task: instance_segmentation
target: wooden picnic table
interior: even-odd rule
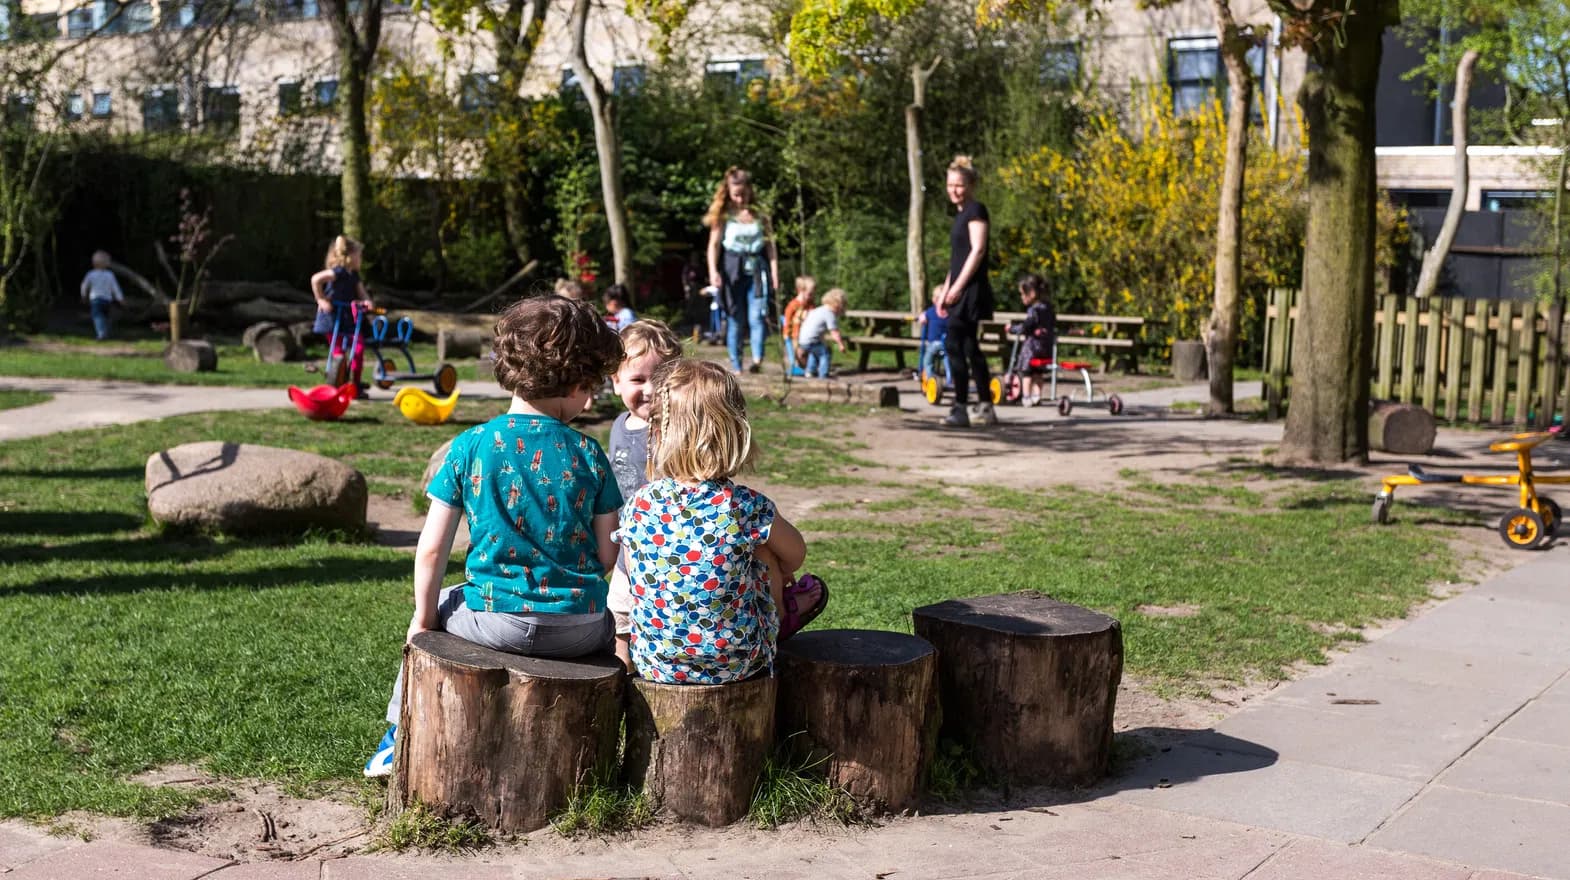
[[[1135,316],[1114,316],[1061,313],[1056,316],[1059,346],[1080,346],[1099,350],[1102,354],[1101,372],[1106,372],[1114,350],[1127,350],[1133,372],[1138,372],[1138,360],[1144,346],[1142,335],[1144,327],[1164,325],[1166,321]],[[889,310],[849,310],[844,318],[857,329],[846,341],[859,351],[859,370],[866,371],[871,352],[885,350],[894,352],[899,370],[905,368],[904,351],[920,351],[920,340],[912,336],[917,316],[906,312]],[[996,312],[992,320],[980,324],[980,342],[982,353],[1002,358],[1000,373],[1008,371],[1012,339],[1007,332],[1007,325],[1025,320],[1024,312]],[[1065,325],[1087,325],[1082,333],[1064,333]],[[1103,334],[1091,335],[1088,329],[1093,326],[1103,327]]]

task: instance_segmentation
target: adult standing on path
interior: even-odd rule
[[[710,231],[707,255],[710,282],[719,292],[721,308],[728,314],[726,341],[733,371],[742,373],[742,343],[750,330],[751,358],[745,369],[757,373],[763,360],[770,295],[778,274],[777,253],[769,220],[756,206],[750,173],[734,165],[726,171],[704,220]]]
[[[978,177],[969,156],[959,155],[948,166],[945,192],[958,211],[951,229],[951,255],[950,266],[938,300],[940,316],[946,315],[948,322],[944,346],[956,395],[956,404],[942,424],[952,427],[970,427],[971,417],[967,411],[968,387],[973,376],[977,393],[976,418],[985,426],[997,423],[990,392],[991,376],[978,339],[980,322],[992,319],[994,311],[994,299],[987,270],[990,223],[987,208],[972,197]]]

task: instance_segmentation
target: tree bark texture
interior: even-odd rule
[[[1312,63],[1299,93],[1309,138],[1307,198],[1309,202],[1299,319],[1295,330],[1291,402],[1286,421],[1280,457],[1285,461],[1319,464],[1366,460],[1373,312],[1375,212],[1375,98],[1381,54],[1381,38],[1387,24],[1399,19],[1399,4],[1393,0],[1364,0],[1308,48]]]
[[[573,0],[571,19],[572,50],[570,63],[587,100],[593,124],[601,184],[603,205],[611,243],[614,281],[619,284],[630,284],[631,246],[622,184],[620,143],[615,130],[614,105],[603,84],[588,62],[585,42],[590,0]],[[770,279],[777,288],[779,279]]]
[[[1555,414],[1570,410],[1570,389],[1563,394],[1565,410],[1560,410],[1562,365],[1564,348],[1563,333],[1566,300],[1563,285],[1564,257],[1563,216],[1564,198],[1567,180],[1567,165],[1570,161],[1570,143],[1560,147],[1553,212],[1552,233],[1554,237],[1552,298],[1548,316],[1547,344],[1549,353],[1545,375],[1545,403],[1538,408],[1536,427],[1544,430],[1552,425]],[[1570,388],[1570,377],[1566,377],[1565,385]]]
[[[925,639],[900,633],[865,630],[816,630],[798,634],[780,646],[778,732],[789,748],[824,767],[829,782],[874,805],[896,812],[914,805],[922,793],[935,744],[940,717],[937,700],[936,652]]]
[[[1027,592],[943,602],[914,610],[915,632],[936,647],[944,732],[971,747],[973,758],[987,774],[1005,783],[1084,786],[1104,776],[1110,760],[1115,702],[1124,660],[1120,623],[1107,615]]]
[[[925,69],[918,64],[911,67],[913,102],[906,107],[905,118],[909,196],[907,235],[907,260],[911,314],[919,314],[926,308],[928,297],[924,257],[924,181],[921,127],[924,111],[926,83],[943,59],[939,56]]]
[[[529,196],[523,156],[525,152],[523,127],[528,116],[523,88],[543,33],[550,0],[509,0],[496,13],[492,6],[481,5],[481,16],[490,16],[488,23],[492,32],[498,80],[498,99],[487,140],[489,162],[501,178],[503,216],[509,243],[521,264],[530,262],[529,236],[532,226],[529,214]]]
[[[619,661],[609,655],[566,661],[532,658],[492,651],[441,631],[417,634],[406,651],[403,702],[388,803],[395,811],[420,802],[447,816],[474,816],[488,826],[507,832],[524,832],[541,828],[566,801],[572,788],[596,769],[613,766],[619,737],[625,674]]]
[[[266,321],[250,323],[242,333],[241,344],[246,347],[253,347],[257,338],[267,331],[284,325],[278,322]]]
[[[301,353],[295,338],[286,327],[274,325],[257,336],[252,345],[253,352],[258,362],[272,364],[283,363],[297,359]]]
[[[1238,335],[1242,253],[1241,249],[1244,181],[1247,162],[1250,105],[1255,82],[1245,56],[1251,44],[1250,31],[1240,29],[1232,14],[1229,0],[1210,0],[1228,83],[1225,160],[1220,190],[1214,266],[1214,303],[1205,334],[1210,386],[1209,413],[1213,415],[1228,414],[1234,411],[1233,371]]]
[[[212,344],[204,340],[181,339],[171,342],[164,351],[163,358],[167,368],[177,372],[209,372],[217,370],[217,353]]]
[[[1414,404],[1391,401],[1374,401],[1369,416],[1369,434],[1371,446],[1375,449],[1391,453],[1424,455],[1432,451],[1436,435],[1436,422],[1434,416],[1425,409]]]
[[[363,241],[365,224],[369,217],[371,197],[370,178],[370,142],[366,108],[369,76],[379,47],[383,4],[366,0],[353,5],[349,0],[323,0],[323,7],[334,33],[338,62],[339,85],[335,100],[338,112],[340,149],[342,162],[341,178],[342,224],[345,236]]]
[[[628,692],[626,757],[623,765],[627,778],[678,819],[715,827],[731,824],[747,815],[753,793],[773,743],[777,679],[760,676],[747,681],[721,685],[667,685],[636,679]]]
[[[1173,377],[1184,382],[1195,382],[1205,378],[1207,374],[1206,347],[1204,343],[1193,341],[1175,341],[1171,347],[1171,368]],[[1210,375],[1214,378],[1213,370]]]
[[[1454,151],[1454,173],[1450,200],[1440,229],[1432,247],[1424,254],[1414,296],[1420,298],[1432,296],[1437,290],[1444,263],[1448,256],[1464,212],[1469,188],[1468,137],[1468,106],[1472,72],[1478,57],[1477,50],[1467,50],[1458,63],[1454,88],[1452,115]]]

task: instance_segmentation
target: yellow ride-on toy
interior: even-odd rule
[[[1491,452],[1516,453],[1517,472],[1513,474],[1445,474],[1429,472],[1416,464],[1409,465],[1408,473],[1383,478],[1381,490],[1373,504],[1373,518],[1376,523],[1386,523],[1396,487],[1452,483],[1470,485],[1519,486],[1519,506],[1503,514],[1498,529],[1501,537],[1509,547],[1520,549],[1532,549],[1540,547],[1553,536],[1560,523],[1561,511],[1557,502],[1536,492],[1537,484],[1570,484],[1570,474],[1550,475],[1534,474],[1531,450],[1554,436],[1551,432],[1517,434],[1510,438],[1492,443],[1489,448]]]

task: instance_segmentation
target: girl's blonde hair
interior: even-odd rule
[[[656,474],[686,483],[726,480],[750,468],[755,452],[742,389],[728,370],[717,363],[688,359],[675,359],[662,364],[650,379],[654,389],[650,410],[651,427],[648,472],[651,478]]]
[[[822,299],[821,304],[837,311],[841,310],[845,307],[847,300],[847,294],[841,288],[833,288],[824,295]]]
[[[623,348],[623,362],[639,358],[651,352],[658,354],[662,362],[682,356],[683,350],[680,340],[665,322],[651,319],[642,319],[631,324],[621,331],[620,336]]]
[[[947,169],[948,173],[959,173],[969,185],[973,186],[979,181],[979,176],[974,166],[972,157],[962,154],[954,156]]]
[[[725,172],[702,222],[705,227],[712,228],[721,223],[728,213],[729,203],[729,185],[733,180],[745,184],[745,206],[752,207],[755,197],[755,192],[752,185],[750,173],[738,166],[731,166]]]
[[[816,287],[816,282],[814,277],[809,275],[801,275],[796,277],[795,282],[795,291],[797,295],[807,292],[815,291]]]
[[[343,235],[338,235],[330,246],[325,259],[325,267],[329,270],[347,266],[349,261],[352,256],[361,252],[363,248],[362,243]]]

